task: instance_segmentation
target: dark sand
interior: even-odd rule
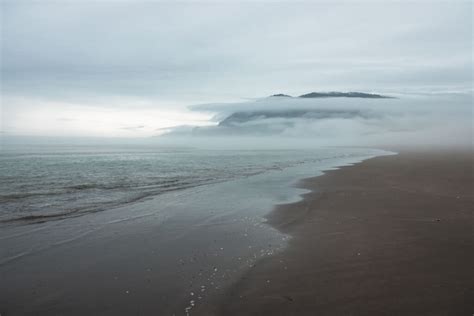
[[[462,151],[448,152],[426,151],[422,152],[404,151],[399,155],[374,158],[357,165],[329,172],[323,176],[304,181],[303,186],[313,190],[299,203],[281,206],[268,216],[269,223],[293,237],[288,248],[280,254],[263,259],[237,282],[221,301],[218,308],[207,306],[199,310],[199,314],[240,315],[474,315],[474,256],[473,165],[472,152]]]

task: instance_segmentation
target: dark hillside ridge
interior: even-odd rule
[[[297,98],[324,98],[337,97],[360,98],[370,98],[374,99],[387,98],[395,98],[393,97],[378,94],[358,92],[336,92],[332,91],[334,92],[313,92],[306,94],[301,95]],[[294,98],[290,95],[279,93],[280,94],[276,94],[269,96],[272,97],[277,97]]]
[[[337,97],[361,98],[391,98],[393,97],[376,94],[357,92],[313,92],[299,96],[301,98],[318,98]]]
[[[235,112],[220,122],[217,126],[237,126],[244,123],[261,121],[271,119],[293,119],[297,118],[304,119],[310,119],[314,120],[332,118],[343,118],[347,119],[356,117],[367,118],[372,117],[373,114],[358,110],[324,110],[318,109],[314,110],[306,109],[294,109],[296,110],[272,111],[251,111]]]
[[[292,98],[292,96],[285,94],[273,94],[275,95],[271,95],[271,97],[287,97]]]

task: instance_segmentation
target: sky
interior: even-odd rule
[[[297,95],[314,91],[357,91],[398,94],[472,93],[472,5],[470,1],[310,1],[293,2],[249,1],[209,2],[117,1],[47,1],[1,0],[1,135],[125,137],[145,137],[158,135],[169,127],[185,125],[201,126],[215,124],[212,111],[196,111],[196,104],[241,102],[277,93]]]

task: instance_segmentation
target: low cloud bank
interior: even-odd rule
[[[454,94],[416,95],[398,95],[394,99],[330,98],[307,99],[278,97],[272,97],[239,103],[197,105],[190,108],[194,111],[213,113],[215,125],[204,127],[182,126],[169,129],[165,135],[158,138],[159,142],[165,144],[233,148],[289,148],[333,145],[331,146],[472,146],[472,94]]]

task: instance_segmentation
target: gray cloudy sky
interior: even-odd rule
[[[206,2],[112,1],[1,1],[2,132],[10,134],[51,135],[110,136],[153,136],[159,128],[187,124],[201,125],[207,123],[210,114],[188,111],[185,106],[199,103],[231,101],[280,93],[300,94],[317,90],[354,90],[390,93],[472,90],[472,5],[470,1],[426,2],[375,1],[327,2],[230,2],[223,4]]]

